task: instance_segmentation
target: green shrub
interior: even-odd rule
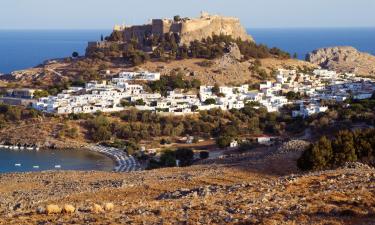
[[[205,159],[209,158],[209,151],[201,151],[199,154],[200,159]]]
[[[351,162],[360,161],[365,163],[374,164],[375,162],[375,129],[370,129],[366,130],[353,131],[343,130],[336,134],[333,140],[330,140],[324,136],[317,142],[313,144],[307,149],[303,153],[297,162],[298,167],[303,170],[319,170],[339,167],[343,165],[347,162]]]

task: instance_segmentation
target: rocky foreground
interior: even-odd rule
[[[238,157],[219,159],[214,162],[185,168],[175,168],[129,173],[79,172],[53,172],[14,174],[4,174],[0,176],[0,224],[375,224],[375,169],[359,164],[351,164],[341,169],[304,174],[297,171],[294,161],[300,152],[284,151],[275,152],[271,148],[256,150]],[[73,213],[44,214],[44,209],[49,204],[56,204],[62,207],[65,204],[73,205],[77,210]],[[98,213],[91,209],[94,203],[100,205],[113,202],[114,208],[108,211]]]
[[[350,73],[354,73],[359,75],[370,76],[375,76],[375,56],[367,53],[361,52],[356,49],[352,47],[346,46],[340,47],[334,47],[318,49],[314,51],[307,55],[306,60],[312,63],[320,66],[327,69],[332,70],[339,72]]]

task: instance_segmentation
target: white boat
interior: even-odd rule
[[[33,166],[34,169],[39,169],[39,166]]]
[[[15,166],[17,167],[21,167],[21,164],[20,163],[16,163]]]
[[[33,150],[33,147],[26,147],[27,150]]]
[[[61,167],[61,165],[55,165],[55,168],[60,169]]]

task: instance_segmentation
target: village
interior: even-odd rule
[[[160,93],[148,93],[141,84],[135,84],[134,81],[151,82],[160,80],[160,73],[144,72],[121,72],[117,77],[107,81],[94,81],[86,83],[84,87],[71,87],[56,96],[49,96],[36,99],[32,96],[35,90],[27,89],[20,90],[16,89],[8,91],[7,95],[1,98],[2,102],[10,104],[27,104],[40,111],[48,113],[61,114],[107,112],[115,112],[125,110],[130,107],[134,107],[139,110],[144,110],[173,115],[182,115],[195,113],[199,111],[217,108],[223,110],[240,109],[250,102],[256,103],[254,107],[264,106],[268,112],[278,112],[285,104],[299,104],[299,109],[292,112],[293,117],[305,117],[328,110],[327,106],[321,104],[322,100],[329,100],[342,102],[349,98],[358,99],[364,99],[371,98],[375,90],[375,84],[372,79],[359,77],[354,74],[340,74],[333,71],[318,69],[314,70],[311,75],[293,70],[279,69],[276,74],[276,80],[259,83],[259,89],[252,89],[246,84],[239,86],[200,86],[198,94],[178,90],[170,91],[164,96]],[[300,96],[299,98],[288,98],[288,92]]]
[[[32,104],[33,108],[44,112],[62,114],[78,113],[113,112],[124,110],[127,106],[122,105],[124,100],[130,103],[139,110],[148,110],[163,113],[170,113],[178,115],[193,113],[197,111],[219,108],[223,110],[241,109],[249,102],[257,102],[266,108],[268,112],[275,112],[287,104],[300,104],[300,110],[293,112],[293,117],[301,116],[306,117],[313,114],[327,111],[327,107],[320,104],[321,100],[331,100],[342,102],[348,98],[359,99],[370,98],[375,90],[375,84],[371,79],[358,77],[354,74],[339,74],[333,71],[317,69],[311,74],[298,73],[294,70],[278,69],[276,76],[276,82],[267,81],[259,85],[259,90],[251,90],[247,84],[235,87],[221,86],[216,91],[214,86],[200,86],[199,94],[187,94],[182,91],[169,91],[165,97],[158,93],[147,93],[141,84],[130,84],[131,81],[139,80],[146,81],[155,81],[160,79],[160,73],[140,72],[121,72],[117,78],[113,78],[110,82],[103,81],[99,82],[95,81],[87,83],[85,87],[72,87],[55,96],[41,98]],[[289,92],[298,93],[305,98],[297,100],[288,100],[285,94]]]

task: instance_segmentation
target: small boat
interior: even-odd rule
[[[61,167],[61,165],[55,165],[55,168],[60,169]]]
[[[27,150],[33,150],[33,147],[26,147]]]
[[[21,164],[20,163],[16,163],[15,166],[17,167],[21,167]]]
[[[33,166],[34,169],[39,169],[39,166],[35,165],[37,166]]]

